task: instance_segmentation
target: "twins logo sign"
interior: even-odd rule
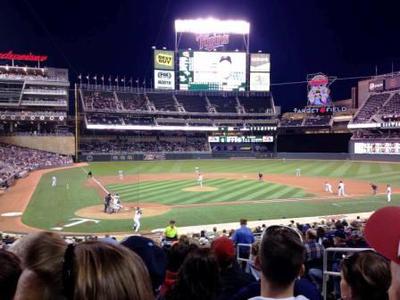
[[[307,79],[308,83],[308,104],[311,106],[326,106],[331,104],[330,90],[329,86],[332,82],[329,77],[320,73],[318,74],[309,75]]]
[[[174,89],[175,85],[175,76],[173,71],[154,70],[154,77],[155,89],[172,90]]]

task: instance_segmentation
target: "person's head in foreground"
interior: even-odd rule
[[[300,236],[296,231],[291,228],[283,226],[270,226],[265,231],[263,235],[260,247],[258,259],[261,267],[261,296],[251,299],[262,299],[267,298],[278,299],[280,298],[307,299],[302,296],[293,297],[294,293],[294,282],[304,271],[304,264],[305,250]]]
[[[48,299],[72,299],[76,300],[91,299],[127,299],[153,299],[152,289],[148,272],[142,260],[130,250],[120,246],[94,241],[89,241],[74,245],[67,245],[63,239],[55,233],[41,232],[36,235],[29,245],[22,259],[25,268],[18,283],[15,299],[43,300]]]
[[[340,290],[341,288],[341,298],[344,300],[383,300],[388,299],[388,290],[391,282],[390,265],[388,259],[373,251],[362,251],[346,257],[342,262]]]
[[[22,271],[21,266],[20,259],[14,254],[5,250],[0,250],[0,299],[7,300],[13,300],[16,289],[18,280]]]
[[[199,248],[189,253],[185,259],[183,264],[179,270],[175,286],[173,287],[171,291],[167,293],[166,298],[168,300],[203,300],[205,299],[210,300],[217,299],[218,289],[220,283],[218,263],[216,257],[211,252],[209,248]]]
[[[391,273],[391,284],[389,290],[389,300],[396,300],[400,299],[400,223],[400,207],[386,207],[376,211],[368,220],[365,229],[365,234],[367,241],[371,247],[391,261],[390,263]]]

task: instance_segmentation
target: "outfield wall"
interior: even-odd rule
[[[0,136],[0,142],[29,148],[51,152],[56,153],[67,155],[75,155],[75,136],[30,136],[16,135],[14,136]]]
[[[256,153],[238,152],[198,153],[167,153],[163,155],[163,159],[169,160],[204,159],[282,159],[303,159],[334,160],[349,160],[382,161],[387,161],[400,162],[400,156],[396,155],[373,155],[341,153],[319,153],[315,152],[311,153],[301,152],[303,153],[295,152],[280,152],[275,154],[273,153]],[[145,160],[147,155],[144,153],[132,153],[130,154],[120,154],[116,155],[104,154],[83,154],[79,156],[79,161],[83,162],[100,161],[126,161]],[[158,157],[153,160],[160,160]]]

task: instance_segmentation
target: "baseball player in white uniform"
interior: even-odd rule
[[[391,198],[392,190],[390,185],[388,183],[386,191],[387,193],[387,202],[391,202]]]
[[[142,211],[141,211],[140,207],[137,207],[135,210],[134,214],[134,218],[133,219],[134,223],[132,229],[136,232],[138,232],[141,224],[140,223],[140,219],[142,215]]]
[[[199,185],[201,186],[199,187],[203,187],[203,175],[199,173],[198,176],[198,180],[197,180]]]
[[[119,212],[123,206],[121,204],[120,198],[118,194],[116,193],[112,198],[112,208],[114,213]]]
[[[345,196],[345,186],[343,182],[344,181],[340,181],[338,187],[338,194],[339,198],[341,196]]]
[[[54,187],[56,187],[57,181],[57,180],[56,176],[52,176],[52,182],[51,186]]]
[[[121,170],[118,171],[119,179],[122,180],[124,179],[123,171]]]
[[[302,169],[298,168],[296,170],[296,176],[301,176],[301,170]]]
[[[198,176],[200,172],[200,171],[199,167],[195,167],[195,171]]]
[[[324,187],[325,192],[333,193],[332,186],[329,182],[325,182]]]

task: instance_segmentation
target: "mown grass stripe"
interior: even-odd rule
[[[247,199],[248,195],[250,195],[252,190],[254,190],[254,186],[249,186],[249,187],[241,189],[236,191],[232,191],[232,198],[236,199],[238,201],[245,199]],[[284,187],[279,185],[272,189],[273,191],[281,189],[282,187]],[[224,196],[222,199],[220,199],[218,200],[223,202],[226,201],[232,201],[228,199],[227,200]],[[227,196],[229,196],[228,194]],[[214,200],[213,202],[215,202]]]
[[[165,185],[164,189],[158,188],[160,187],[154,188],[149,187],[145,189],[147,190],[142,190],[143,197],[144,196],[150,196],[150,195],[155,193],[157,194],[161,192],[162,193],[170,193],[172,189],[177,191],[175,192],[182,193],[182,188],[189,187],[194,187],[198,185],[196,181],[187,180],[185,181],[179,181],[182,182],[182,186],[173,184],[172,184],[169,180],[168,185]],[[215,180],[205,181],[204,185],[213,185],[221,183],[223,183],[228,180],[222,179],[217,179],[219,180]],[[175,189],[178,187],[180,189]]]
[[[198,203],[217,202],[221,201],[219,200],[223,195],[227,195],[232,193],[229,191],[234,191],[238,189],[242,189],[242,188],[251,184],[251,182],[249,181],[244,181],[240,182],[232,182],[232,184],[225,186],[225,188],[224,189],[220,189],[214,192],[210,193],[205,193],[201,195],[199,194],[194,194],[191,198],[183,200],[174,203],[178,203],[181,202],[186,204],[193,203]]]
[[[191,185],[190,184],[189,182],[185,182],[179,181],[173,183],[166,181],[168,182],[163,182],[163,184],[159,184],[158,183],[156,187],[148,187],[144,189],[138,188],[137,190],[133,191],[128,191],[124,193],[120,194],[123,195],[128,196],[133,193],[139,193],[144,196],[145,195],[156,193],[160,191],[164,193],[168,190],[175,189],[180,189]]]
[[[217,186],[216,187],[220,189],[214,192],[205,192],[201,194],[195,192],[188,194],[188,192],[184,193],[181,192],[176,195],[173,195],[175,199],[171,199],[171,201],[165,202],[169,204],[188,203],[194,203],[193,200],[195,199],[199,202],[208,202],[210,199],[215,198],[219,198],[221,194],[222,195],[226,193],[226,191],[233,187],[237,188],[244,184],[248,184],[247,182],[243,182],[227,180],[223,185]]]
[[[222,202],[228,201],[232,201],[232,199],[239,201],[247,198],[247,194],[249,194],[249,191],[240,189],[235,190],[231,192],[231,193],[221,196],[218,200]],[[274,193],[274,192],[282,187],[281,185],[271,184],[267,184],[269,185],[261,185],[257,188],[266,192],[264,193]]]

